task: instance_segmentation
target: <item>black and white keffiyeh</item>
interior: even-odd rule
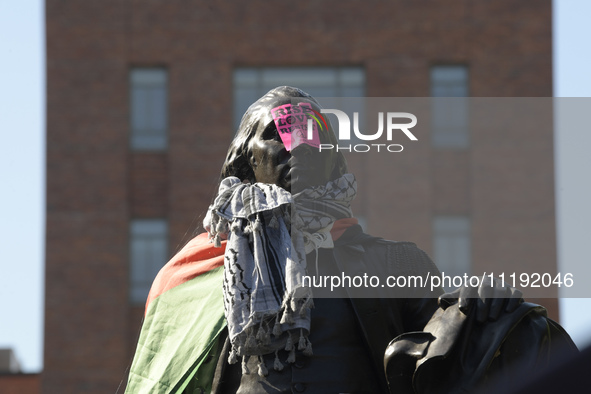
[[[356,194],[356,181],[352,174],[345,175],[322,186],[307,189],[295,195],[275,185],[259,183],[252,184],[242,183],[237,177],[229,177],[221,181],[218,193],[204,220],[204,225],[215,245],[219,247],[222,239],[228,239],[225,252],[223,289],[225,312],[232,348],[229,359],[230,364],[236,362],[238,355],[242,357],[243,373],[248,373],[246,362],[249,356],[259,356],[276,352],[274,368],[280,371],[283,367],[277,356],[278,349],[286,349],[289,353],[288,362],[295,362],[295,346],[307,355],[312,355],[312,348],[308,336],[310,329],[310,310],[313,306],[312,291],[303,285],[303,277],[306,273],[306,254],[320,247],[332,247],[332,239],[329,232],[335,220],[352,216],[350,205]],[[259,374],[266,375],[267,371],[264,363],[259,362]]]

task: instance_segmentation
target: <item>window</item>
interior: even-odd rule
[[[431,68],[431,96],[435,98],[432,101],[432,140],[433,146],[443,148],[467,148],[469,143],[469,138],[468,127],[469,123],[468,104],[468,70],[466,66],[451,66],[435,66]]]
[[[156,68],[136,68],[131,70],[130,75],[130,106],[131,138],[130,145],[133,150],[165,150],[167,146],[168,110],[167,85],[168,76],[166,69]]]
[[[239,68],[234,71],[234,131],[237,130],[242,116],[250,105],[274,87],[286,85],[297,87],[315,97],[364,97],[365,76],[364,69],[357,67],[334,67],[290,68]]]
[[[131,221],[130,228],[130,276],[131,280],[130,287],[130,300],[132,304],[145,304],[151,284],[162,266],[168,261],[168,225],[165,219],[136,219]]]
[[[440,270],[447,276],[462,276],[471,272],[471,228],[469,218],[462,216],[435,216],[433,219],[433,256],[436,264]],[[446,286],[445,289],[447,291],[456,286]]]

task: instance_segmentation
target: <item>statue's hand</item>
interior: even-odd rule
[[[518,290],[503,283],[500,279],[494,278],[492,283],[490,277],[483,277],[479,287],[474,287],[467,286],[458,288],[450,293],[446,293],[440,296],[438,302],[440,306],[444,309],[453,304],[459,303],[459,309],[465,314],[472,313],[476,313],[476,320],[480,322],[497,320],[503,312],[509,313],[514,311],[523,301],[523,294]]]

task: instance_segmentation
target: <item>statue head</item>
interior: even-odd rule
[[[323,185],[330,180],[338,178],[347,172],[346,160],[342,154],[331,149],[322,151],[307,144],[301,144],[288,152],[280,137],[271,113],[272,109],[286,104],[305,103],[310,104],[314,110],[320,111],[320,105],[312,96],[294,87],[282,86],[271,90],[250,106],[243,116],[236,134],[230,145],[221,173],[222,178],[234,175],[242,180],[275,184],[293,192],[312,186]],[[328,131],[319,134],[320,142],[337,146],[337,139],[327,118]],[[291,190],[293,185],[296,190]]]

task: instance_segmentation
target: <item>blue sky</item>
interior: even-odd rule
[[[34,372],[42,369],[43,326],[45,190],[45,94],[44,4],[40,0],[0,1],[0,89],[0,132],[2,136],[0,150],[0,286],[0,347],[13,347],[25,372]],[[562,127],[563,118],[557,114],[556,161],[558,251],[560,270],[567,273],[570,263],[588,265],[591,215],[591,186],[589,174],[591,170],[591,157],[587,150],[591,145],[591,133]],[[554,91],[556,97],[591,97],[591,53],[588,49],[591,36],[591,24],[587,18],[591,13],[591,2],[586,0],[556,0],[554,4]],[[580,346],[591,341],[591,299],[561,299],[561,322]]]
[[[26,0],[20,1],[0,0],[0,106],[0,133],[2,141],[0,147],[0,253],[0,347],[13,347],[24,371],[33,372],[42,368],[43,281],[44,272],[45,178],[45,91],[44,28],[43,2],[37,0]]]

